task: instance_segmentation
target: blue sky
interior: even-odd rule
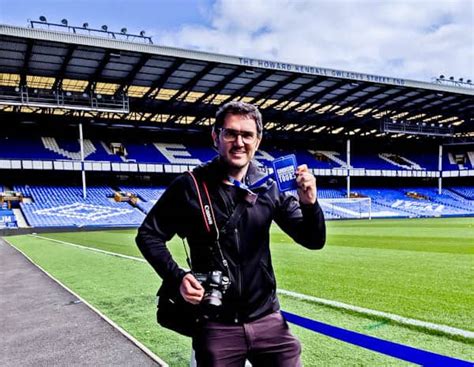
[[[86,0],[40,0],[36,1],[26,0],[0,0],[0,23],[27,26],[27,19],[37,20],[40,15],[45,16],[48,21],[59,23],[64,18],[68,19],[70,24],[81,25],[87,21],[91,27],[99,28],[106,23],[110,29],[119,30],[124,26],[130,31],[138,33],[142,29],[156,32],[167,31],[171,32],[178,31],[182,25],[207,24],[206,13],[213,3],[209,0],[153,0],[98,0],[94,1]]]
[[[110,30],[118,31],[124,26],[132,33],[138,33],[143,29],[158,44],[233,55],[297,63],[301,64],[426,81],[441,74],[474,80],[474,1],[470,0],[138,0],[94,0],[61,1],[57,0],[0,0],[0,23],[27,26],[27,19],[37,20],[42,14],[51,22],[59,22],[66,17],[71,25],[80,25],[87,21],[91,27],[99,28],[106,23]]]

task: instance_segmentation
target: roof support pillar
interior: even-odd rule
[[[438,170],[439,174],[438,181],[438,194],[441,195],[442,191],[442,172],[443,174],[442,167],[442,161],[443,147],[440,143],[439,147],[438,164]]]
[[[351,149],[350,139],[347,139],[346,145],[347,147],[347,153],[346,157],[347,167],[347,173],[346,177],[347,185],[347,198],[350,198],[351,186],[350,167],[351,157],[351,153],[350,149]]]

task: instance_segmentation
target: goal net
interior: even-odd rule
[[[354,218],[360,219],[364,218],[371,219],[372,215],[371,208],[371,197],[365,197],[363,198],[342,198],[322,199],[318,199],[318,201],[325,214],[326,218],[331,219],[345,219]]]

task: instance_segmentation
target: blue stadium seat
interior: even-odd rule
[[[114,202],[112,189],[105,186],[95,186],[87,188],[87,199],[82,199],[82,187],[52,186],[15,186],[15,190],[21,192],[32,199],[32,203],[21,203],[20,207],[29,225],[35,227],[71,226],[75,227],[92,226],[128,226],[135,227],[141,224],[144,218],[143,212],[137,208],[125,202]]]
[[[121,191],[133,193],[139,199],[135,206],[125,202],[116,202],[113,198],[114,190],[106,186],[92,186],[87,189],[87,199],[82,199],[82,187],[76,186],[24,186],[14,186],[13,190],[22,192],[24,196],[32,199],[32,203],[21,203],[20,207],[29,225],[39,227],[71,226],[75,227],[90,226],[131,226],[135,227],[141,224],[145,216],[164,192],[165,187],[147,187],[124,185],[120,187]],[[360,187],[352,189],[352,194],[357,193],[359,197],[371,197],[371,214],[372,218],[381,217],[429,217],[474,215],[474,200],[470,199],[474,197],[474,188],[468,187],[457,187],[443,190],[442,194],[438,195],[436,188],[410,187],[401,189]],[[363,205],[339,200],[346,197],[345,189],[339,188],[319,188],[318,193],[323,210],[327,219],[337,219],[366,217],[368,202]],[[339,199],[334,202],[330,199]]]
[[[451,191],[465,199],[470,200],[474,200],[474,187],[462,186],[454,186],[456,187],[451,187]]]
[[[89,162],[129,162],[159,164],[171,164],[193,166],[208,161],[216,156],[216,152],[212,147],[204,145],[161,143],[151,141],[143,143],[122,143],[128,155],[124,157],[119,156],[110,151],[106,142],[99,140],[92,140],[84,139],[85,160]],[[79,142],[75,139],[68,140],[49,137],[19,139],[15,138],[3,139],[0,145],[0,159],[49,160],[80,160]],[[415,153],[411,152],[384,152],[358,151],[356,147],[352,150],[351,163],[352,168],[360,168],[382,170],[433,171],[438,171],[438,152]],[[346,151],[301,149],[285,150],[262,146],[256,155],[256,159],[264,165],[269,167],[273,159],[289,154],[295,154],[298,164],[307,164],[309,168],[320,169],[346,168]],[[443,170],[462,170],[474,168],[470,158],[466,158],[464,164],[457,164],[451,152],[444,152],[443,157]],[[472,152],[460,153],[472,158]]]

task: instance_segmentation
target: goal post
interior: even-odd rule
[[[358,198],[333,198],[323,199],[325,198],[318,199],[319,204],[325,212],[325,213],[329,214],[329,217],[337,218],[372,219],[372,205],[370,197],[360,197]]]

